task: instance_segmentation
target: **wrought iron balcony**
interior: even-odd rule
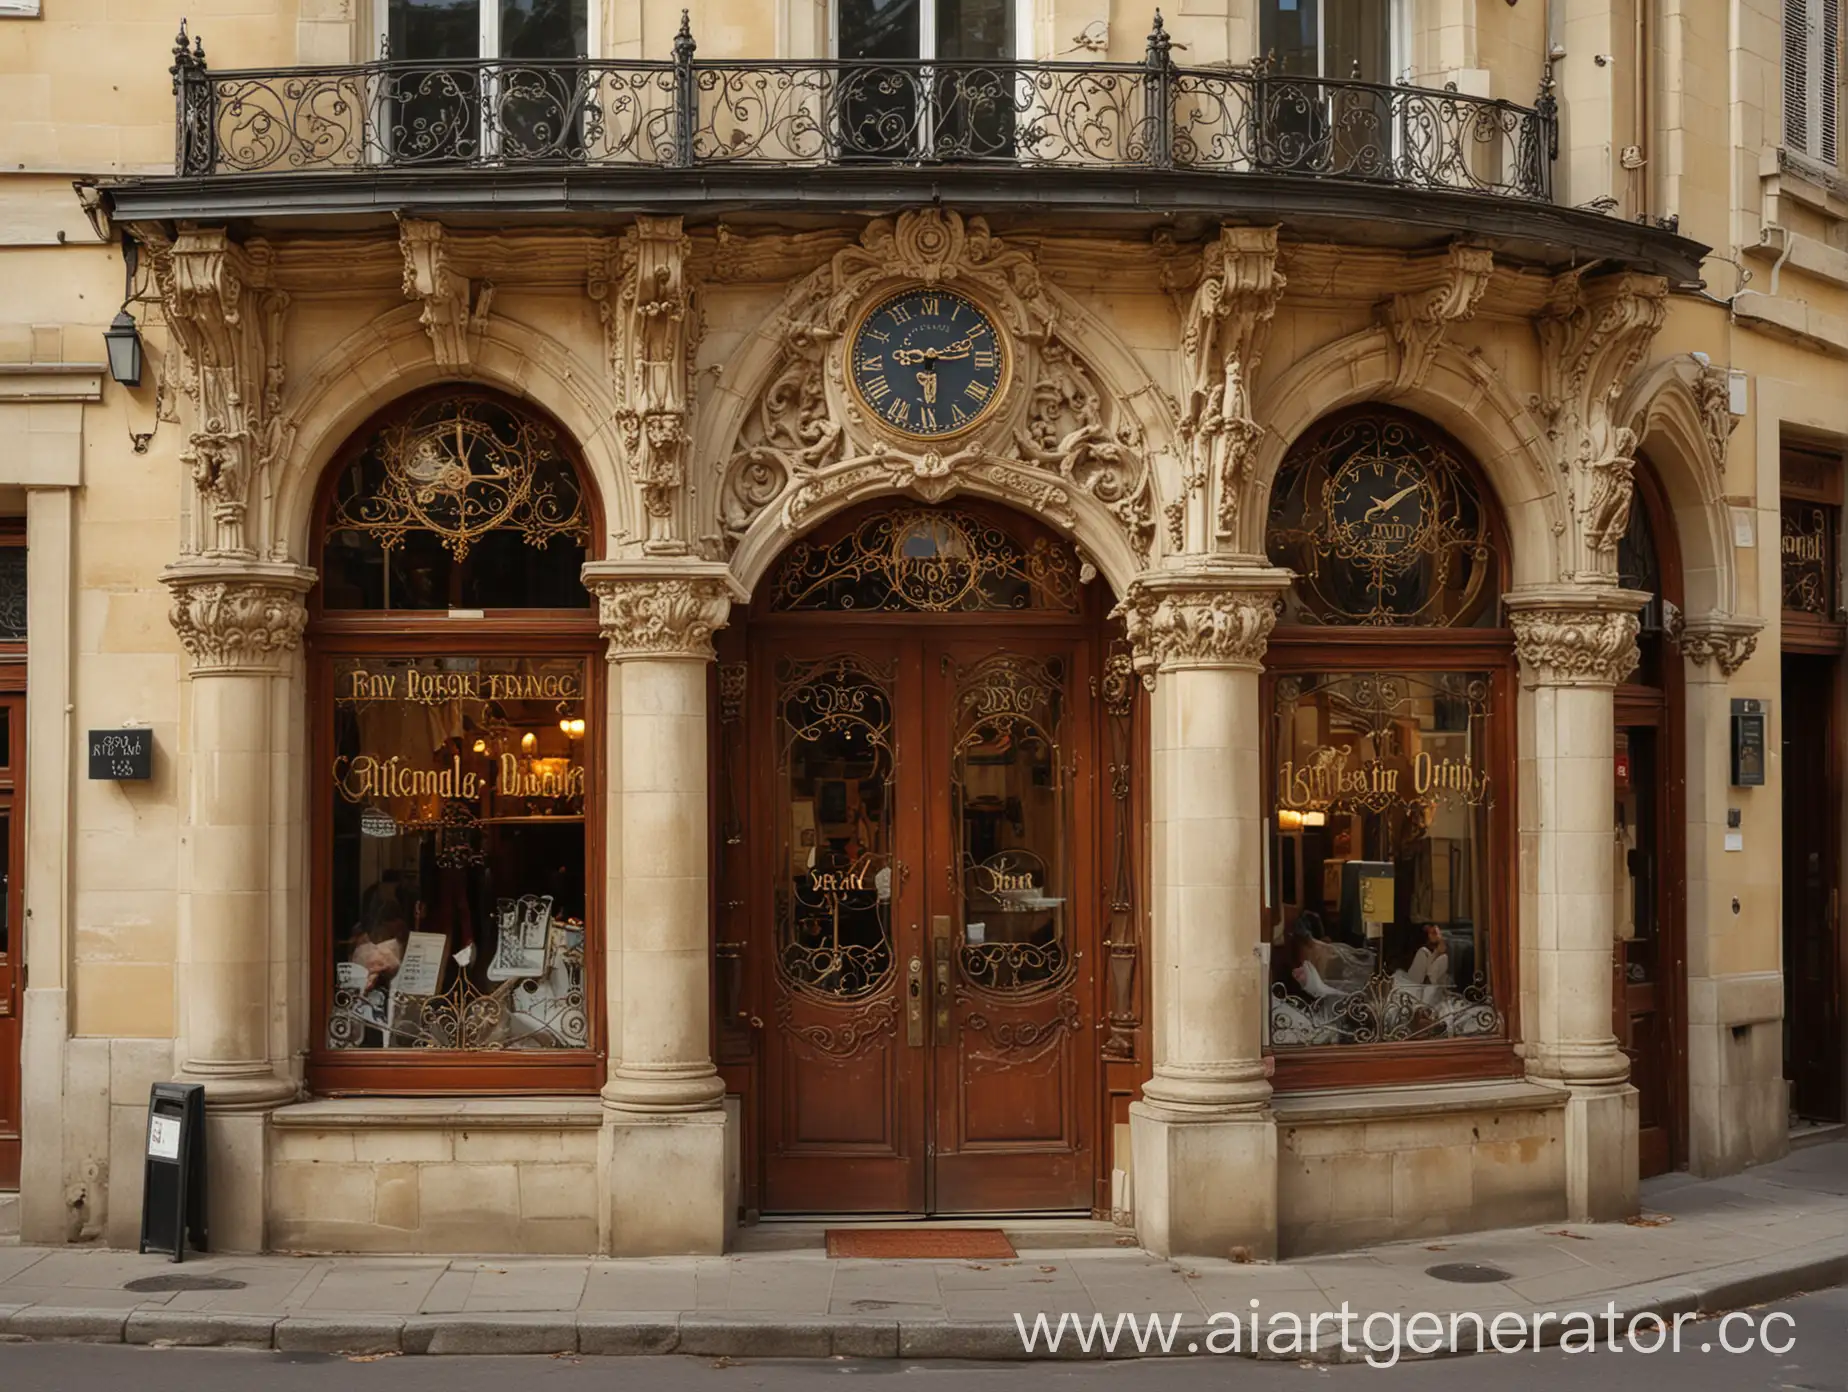
[[[1266,67],[1178,67],[1158,12],[1142,64],[1053,62],[701,61],[684,16],[671,61],[396,60],[332,67],[211,71],[200,42],[180,33],[172,69],[177,111],[176,174],[193,177],[342,171],[587,168],[611,171],[785,169],[1114,171],[1281,176],[1550,202],[1558,132],[1555,102],[1545,87],[1533,108],[1441,90],[1280,75]]]

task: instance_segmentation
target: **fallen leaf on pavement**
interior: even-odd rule
[[[1575,1240],[1590,1240],[1588,1235],[1575,1232],[1565,1229],[1540,1231],[1545,1235],[1569,1238]]]
[[[1654,1214],[1641,1214],[1624,1219],[1625,1223],[1630,1226],[1651,1228],[1666,1226],[1675,1221],[1670,1215]]]
[[[1057,1270],[1056,1266],[1050,1265],[1040,1265],[1038,1269],[1043,1273],[1053,1273]]]
[[[358,1363],[368,1363],[401,1356],[398,1351],[383,1351],[368,1354],[347,1356],[347,1361]]]

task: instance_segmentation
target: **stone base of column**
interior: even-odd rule
[[[1637,1090],[1628,1083],[1596,1088],[1570,1087],[1566,1113],[1567,1220],[1578,1222],[1618,1221],[1638,1214],[1640,1202],[1639,1155],[1638,1141],[1639,1107]]]
[[[601,1246],[606,1255],[624,1257],[723,1254],[735,1229],[737,1197],[732,1185],[737,1168],[730,1160],[733,1123],[727,1109],[716,1109],[655,1115],[606,1111],[600,1139],[600,1167],[604,1183],[600,1212]]]
[[[215,1111],[208,1103],[205,1125],[208,1241],[212,1252],[264,1252],[267,1248],[268,1155],[267,1150],[268,1111],[264,1110]]]
[[[1135,1228],[1140,1245],[1159,1257],[1199,1256],[1226,1259],[1239,1247],[1255,1260],[1275,1259],[1277,1248],[1277,1180],[1278,1146],[1274,1116],[1268,1109],[1222,1115],[1181,1115],[1138,1100],[1129,1107],[1133,1163]]]

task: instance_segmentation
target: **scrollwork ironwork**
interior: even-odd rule
[[[858,165],[1168,170],[1341,179],[1549,201],[1557,117],[1545,101],[1531,108],[1447,90],[1279,75],[1267,68],[1178,68],[1158,18],[1143,62],[699,60],[684,26],[671,61],[393,59],[343,66],[210,72],[201,45],[181,41],[175,56],[176,173],[194,175],[436,166],[607,165],[686,168]]]
[[[1307,1003],[1289,992],[1283,983],[1274,983],[1271,990],[1271,1037],[1274,1044],[1284,1046],[1420,1042],[1427,1040],[1500,1036],[1505,1028],[1504,1014],[1492,1001],[1486,981],[1478,974],[1467,987],[1413,985],[1393,975],[1375,973],[1358,991],[1325,995]]]

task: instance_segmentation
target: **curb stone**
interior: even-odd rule
[[[365,1318],[342,1319],[289,1316],[276,1323],[273,1335],[273,1346],[277,1351],[349,1354],[393,1353],[402,1351],[402,1332],[405,1321],[401,1318]]]
[[[497,1314],[416,1316],[405,1318],[400,1336],[400,1350],[406,1355],[507,1355],[569,1353],[578,1351],[577,1319],[571,1314]]]
[[[145,1345],[157,1342],[186,1347],[242,1346],[269,1349],[274,1345],[274,1330],[281,1316],[217,1312],[177,1311],[169,1309],[142,1309],[131,1312],[123,1330],[123,1343]]]
[[[63,1308],[34,1305],[18,1311],[6,1321],[5,1332],[40,1340],[73,1340],[120,1343],[131,1310],[127,1308],[110,1309]]]
[[[838,1323],[824,1318],[808,1319],[787,1318],[763,1320],[706,1315],[683,1315],[679,1322],[678,1353],[701,1356],[801,1358],[830,1358],[834,1351],[834,1333]]]
[[[620,1314],[581,1315],[578,1320],[578,1351],[584,1355],[613,1356],[663,1355],[678,1352],[679,1316],[675,1314],[624,1316]]]

